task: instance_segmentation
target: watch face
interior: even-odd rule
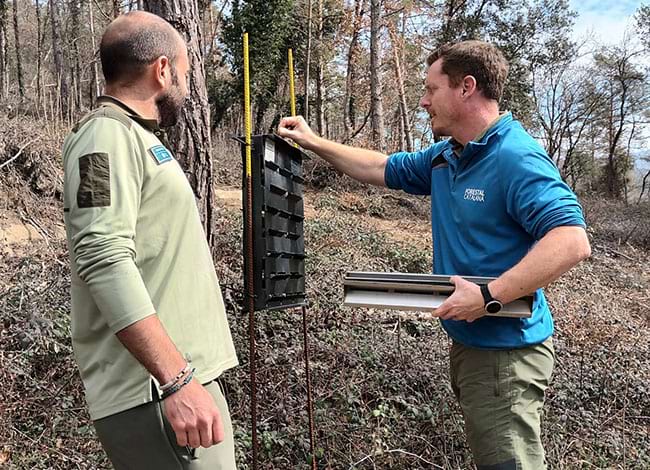
[[[498,301],[491,301],[485,305],[485,310],[489,313],[494,314],[499,312],[502,308],[502,304]]]

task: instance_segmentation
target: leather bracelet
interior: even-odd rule
[[[170,388],[178,382],[190,369],[189,363],[186,363],[185,367],[178,373],[175,377],[165,384],[160,386],[160,390],[163,392]]]
[[[161,400],[165,399],[171,395],[177,392],[186,385],[190,383],[193,378],[193,375],[196,369],[192,368],[183,381],[175,384],[171,387],[162,393]]]

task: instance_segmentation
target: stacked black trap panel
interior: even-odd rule
[[[274,134],[254,135],[251,140],[253,219],[253,287],[252,292],[255,298],[255,310],[287,308],[305,305],[304,230],[304,213],[302,163],[305,156],[301,150]],[[243,191],[244,221],[248,220],[246,199],[248,190],[246,177],[245,144],[242,144],[242,154],[244,165]],[[244,226],[244,247],[248,247],[248,234]],[[245,292],[250,293],[248,276],[244,276],[245,280]],[[249,252],[244,248],[244,262],[247,267]]]

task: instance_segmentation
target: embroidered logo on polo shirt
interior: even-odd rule
[[[475,202],[484,202],[484,190],[480,189],[477,189],[467,188],[464,194],[464,198],[465,200],[469,200]]]
[[[152,155],[156,161],[159,165],[173,160],[172,154],[167,148],[162,145],[157,145],[150,148],[149,150]]]

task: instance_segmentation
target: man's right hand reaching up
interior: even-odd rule
[[[278,127],[277,134],[284,138],[289,138],[305,149],[312,151],[328,162],[338,170],[361,182],[385,187],[384,173],[388,156],[378,152],[345,145],[330,141],[315,134],[301,116],[283,118]]]

